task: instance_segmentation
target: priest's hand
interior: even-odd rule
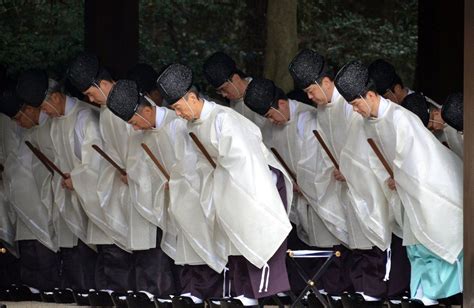
[[[302,195],[302,193],[300,187],[297,185],[299,184],[293,183],[293,192],[298,194],[301,195]]]
[[[128,175],[120,175],[120,178],[123,183],[127,185],[128,185]]]
[[[74,191],[74,189],[73,185],[72,180],[69,173],[67,173],[65,174],[67,178],[66,179],[62,179],[62,183],[61,183],[63,188],[66,189],[71,190],[69,191]]]
[[[387,180],[387,184],[390,190],[395,190],[396,192],[396,183],[394,179],[393,178],[390,178]]]
[[[345,178],[340,171],[341,170],[335,169],[334,170],[333,174],[336,180],[338,181],[345,182],[346,180]]]

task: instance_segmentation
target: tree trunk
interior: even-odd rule
[[[288,64],[297,52],[298,47],[297,40],[297,0],[273,0],[268,2],[266,21],[267,21],[267,31],[264,64],[264,76],[274,81],[280,87],[287,92],[293,88],[293,82],[288,70]]]

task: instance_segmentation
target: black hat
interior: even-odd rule
[[[23,105],[23,104],[19,97],[14,93],[7,93],[9,94],[2,95],[0,98],[0,112],[8,116],[8,117],[12,118],[17,115]]]
[[[98,58],[94,55],[90,53],[80,53],[71,64],[68,69],[67,76],[71,82],[80,92],[84,92],[95,83],[97,82],[96,79],[100,69],[99,62]]]
[[[381,95],[383,95],[390,89],[395,85],[397,78],[397,74],[396,74],[394,66],[388,62],[382,59],[377,59],[369,65],[368,69],[370,78],[374,81],[376,87],[376,91]]]
[[[222,52],[216,52],[206,59],[203,65],[203,73],[208,82],[215,88],[219,87],[231,78],[232,75],[237,72],[236,62],[229,56]]]
[[[404,98],[400,105],[413,113],[418,116],[425,126],[428,126],[430,116],[428,103],[424,95],[420,93],[411,93]]]
[[[193,78],[193,74],[191,68],[185,65],[181,64],[172,64],[165,68],[164,70],[158,78],[157,81],[158,89],[164,100],[167,104],[171,105],[175,103],[184,96],[187,95],[186,94],[192,86]]]
[[[149,93],[151,91],[156,88],[156,81],[158,77],[158,73],[150,65],[141,63],[142,64],[138,64],[129,71],[127,75],[128,79],[135,81],[138,86],[139,91],[143,94]]]
[[[107,106],[112,112],[123,120],[127,122],[131,119],[137,110],[140,103],[144,100],[143,96],[139,93],[137,85],[135,81],[129,80],[118,80],[112,88],[109,94],[106,102]]]
[[[318,79],[322,77],[325,70],[326,65],[324,57],[312,50],[308,49],[303,49],[295,56],[289,65],[289,71],[294,81],[296,87],[302,89],[306,88],[312,84],[316,83]]]
[[[246,91],[244,98],[244,104],[248,107],[253,111],[261,115],[265,115],[272,106],[278,106],[277,101],[284,96],[284,92],[274,84],[274,82],[268,79],[254,78],[249,84]]]
[[[441,115],[443,119],[448,125],[452,127],[458,131],[463,131],[463,93],[455,93],[448,96],[446,100],[441,109]]]
[[[27,104],[34,107],[40,107],[47,95],[48,87],[48,76],[46,71],[38,69],[31,69],[26,71],[19,77],[16,89],[18,96]]]
[[[369,80],[369,76],[367,67],[361,62],[356,60],[348,63],[338,72],[335,78],[335,85],[338,91],[344,98],[347,102],[351,102],[367,92],[368,88]]]

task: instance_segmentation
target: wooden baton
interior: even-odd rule
[[[322,137],[317,130],[313,130],[313,132],[315,136],[323,148],[326,153],[329,157],[333,164],[336,169],[339,170],[339,166],[337,162],[327,146]]]
[[[386,170],[389,174],[391,179],[394,179],[393,171],[392,170],[385,158],[383,156],[381,152],[372,138],[368,138],[367,141],[376,155],[383,165]]]
[[[25,143],[35,155],[46,167],[50,172],[54,172],[51,170],[53,170],[59,174],[63,179],[67,179],[68,177],[48,158],[37,148],[32,145],[29,141],[25,141]]]
[[[125,170],[125,169],[122,168],[114,161],[98,146],[94,144],[93,143],[92,148],[96,151],[105,159],[114,167],[117,169],[122,176],[126,176],[127,174]]]
[[[289,167],[283,159],[277,150],[273,147],[270,147],[271,150],[277,159],[291,177],[295,183],[296,185],[297,183],[296,175],[291,171]]]
[[[200,141],[196,135],[192,132],[189,133],[189,134],[192,139],[199,149],[204,155],[215,170],[216,166],[216,165],[212,158]]]
[[[141,143],[141,145],[144,150],[162,173],[168,181],[170,180],[170,176],[169,174],[164,167],[159,161],[149,148],[145,143]]]

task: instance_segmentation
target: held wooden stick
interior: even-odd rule
[[[277,148],[272,147],[271,150],[277,159],[284,168],[286,171],[291,177],[295,183],[296,185],[297,183],[296,175],[291,171],[289,167],[283,159],[279,153],[276,149]]]
[[[125,169],[122,168],[114,161],[98,146],[94,144],[93,143],[92,148],[96,151],[105,159],[114,167],[117,169],[122,176],[126,176],[127,174],[125,170]]]
[[[189,134],[194,142],[207,159],[214,169],[216,168],[216,165],[212,158],[207,151],[198,138],[193,132],[190,132]]]
[[[170,180],[170,176],[169,174],[164,167],[159,161],[149,148],[145,143],[141,143],[141,145],[144,150],[162,173],[168,181]]]
[[[35,155],[47,168],[51,172],[53,170],[59,174],[63,179],[67,179],[68,177],[48,158],[37,148],[32,145],[29,141],[25,141],[25,143]]]
[[[389,174],[391,179],[394,179],[393,171],[392,170],[385,158],[383,156],[381,152],[372,138],[368,138],[367,141],[376,155],[383,165],[386,170]]]
[[[339,170],[339,166],[337,162],[327,146],[322,137],[317,130],[313,130],[313,133],[323,148],[326,153],[329,157],[333,164],[336,169]]]

